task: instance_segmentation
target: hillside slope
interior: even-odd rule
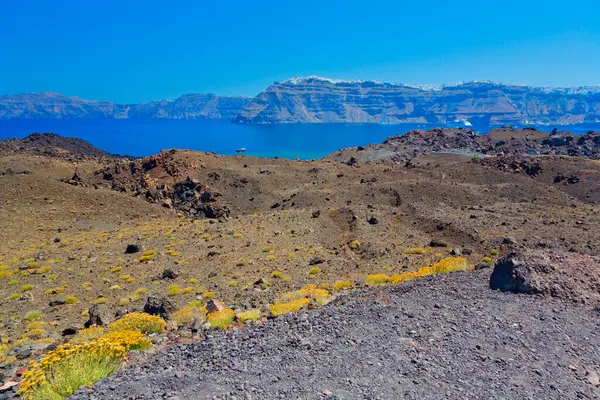
[[[0,96],[0,119],[220,119],[231,120],[251,99],[244,97],[236,97],[218,96],[214,94],[189,94],[172,101],[165,100],[139,104],[120,104],[104,101],[85,100],[78,97],[70,97],[55,93],[33,93],[29,94]]]
[[[315,77],[293,79],[271,85],[252,100],[235,119],[240,123],[421,123],[442,124],[464,119],[476,122],[495,124],[515,124],[524,123],[547,124],[569,124],[598,120],[600,116],[600,87],[578,88],[557,88],[553,89],[499,84],[488,82],[471,82],[432,88],[370,81],[341,81]]]
[[[585,373],[593,373],[600,362],[598,324],[598,317],[592,309],[547,298],[502,293],[488,289],[488,273],[473,272],[469,274],[457,273],[404,283],[399,286],[360,292],[341,298],[322,309],[277,319],[261,326],[249,327],[237,332],[215,333],[205,341],[174,347],[95,385],[92,391],[85,389],[71,399],[176,399],[180,400],[226,398],[276,399],[516,399],[531,398],[556,399],[597,398],[600,390],[588,381]]]

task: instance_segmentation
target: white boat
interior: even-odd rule
[[[244,153],[246,150],[246,148],[239,148],[235,150],[237,154],[238,153]]]
[[[446,123],[446,127],[451,128],[472,127],[474,125],[467,119],[458,119],[452,122],[448,122]]]

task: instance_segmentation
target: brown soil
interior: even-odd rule
[[[14,341],[27,333],[25,314],[32,310],[41,310],[45,328],[39,336],[61,340],[62,329],[84,325],[84,312],[99,298],[105,299],[110,309],[119,312],[143,309],[146,294],[134,293],[143,287],[152,295],[165,296],[171,284],[192,288],[191,293],[173,296],[170,300],[179,308],[206,290],[214,291],[221,302],[238,307],[255,306],[264,307],[279,294],[313,283],[332,283],[345,279],[362,282],[369,273],[395,274],[429,265],[458,247],[472,265],[497,256],[519,247],[545,247],[596,255],[600,252],[599,162],[582,158],[542,159],[542,172],[534,176],[498,170],[464,156],[430,155],[414,158],[409,166],[391,164],[350,166],[330,159],[306,162],[237,156],[225,157],[190,151],[172,151],[141,160],[83,157],[73,158],[7,151],[0,159],[0,171],[29,171],[25,173],[0,173],[0,265],[6,265],[12,276],[0,279],[2,305],[0,335]],[[230,210],[227,221],[189,219],[176,209],[163,206],[165,198],[153,197],[161,187],[166,193],[189,176],[202,184],[205,190],[222,195],[216,200]],[[158,252],[151,262],[139,262],[141,253],[124,254],[129,243]],[[575,184],[553,183],[558,172],[579,174],[583,180]],[[309,262],[316,257],[323,259],[320,275],[309,277]],[[76,296],[78,303],[49,306],[51,301],[64,300],[66,296]],[[159,279],[167,267],[177,273],[177,279]],[[429,248],[431,240],[447,242],[447,247]],[[67,184],[76,170],[81,184]],[[407,254],[407,248],[423,248],[423,254]],[[361,244],[353,251],[347,244],[357,239]],[[286,279],[270,277],[273,271],[281,271]],[[23,285],[33,285],[33,289],[23,292]],[[52,289],[62,287],[62,293],[52,294]],[[18,293],[21,299],[7,300]]]

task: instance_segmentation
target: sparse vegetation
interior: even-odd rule
[[[91,327],[80,330],[77,333],[70,341],[70,343],[76,343],[87,342],[98,338],[102,336],[105,332],[104,327],[95,326],[91,326]]]
[[[147,348],[151,343],[141,332],[123,331],[109,333],[94,340],[73,345],[63,345],[48,354],[38,362],[34,362],[24,374],[23,379],[19,388],[19,393],[27,400],[46,400],[63,399],[71,395],[82,386],[87,386],[115,372],[118,368],[120,362],[130,350]],[[77,368],[73,368],[76,364]]]
[[[169,286],[167,292],[168,296],[175,296],[180,294],[181,293],[181,289],[179,285],[175,284]]]
[[[310,299],[306,298],[301,298],[294,300],[287,303],[277,303],[270,306],[270,311],[274,316],[278,316],[290,313],[296,312],[310,304]]]
[[[207,300],[213,299],[216,296],[214,292],[210,291],[206,291],[202,293],[202,297]]]
[[[283,273],[279,271],[274,271],[271,273],[271,277],[276,279],[280,279],[283,278]]]
[[[240,322],[244,323],[251,320],[257,320],[261,318],[261,313],[259,309],[249,309],[238,314],[237,317],[240,321]]]
[[[164,320],[158,316],[151,315],[146,313],[141,313],[135,312],[133,313],[127,314],[122,318],[110,324],[109,329],[111,332],[124,331],[137,331],[145,334],[156,333],[161,333],[167,325]]]
[[[179,326],[185,325],[190,326],[196,322],[201,322],[205,320],[205,316],[200,307],[190,304],[178,310],[171,315],[172,320]]]
[[[333,285],[333,289],[336,293],[337,292],[344,290],[349,290],[353,288],[355,284],[349,281],[338,281]]]
[[[27,292],[32,290],[35,287],[31,284],[26,284],[21,287],[21,291],[23,292]]]
[[[365,284],[369,286],[383,286],[390,282],[390,278],[388,275],[384,274],[372,274],[374,275],[369,275],[365,280]]]
[[[404,254],[411,255],[419,255],[425,253],[425,249],[421,247],[415,247],[413,248],[408,248],[404,250]]]
[[[24,318],[29,321],[36,320],[40,318],[42,314],[41,311],[37,310],[31,310],[25,314]]]
[[[216,311],[212,313],[207,314],[206,318],[212,327],[216,327],[222,329],[226,329],[232,324],[234,320],[236,315],[233,310],[228,308],[224,308],[224,309]]]

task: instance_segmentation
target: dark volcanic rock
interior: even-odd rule
[[[354,399],[477,399],[496,400],[596,398],[597,389],[585,379],[586,368],[578,367],[581,376],[567,367],[571,364],[589,366],[593,372],[598,364],[598,320],[589,307],[540,296],[517,296],[490,290],[488,284],[489,272],[459,273],[441,275],[374,290],[364,290],[341,297],[323,308],[289,315],[258,325],[231,332],[214,332],[203,341],[173,346],[155,355],[149,362],[129,364],[123,371],[75,394],[72,399],[85,400],[134,399],[138,400],[170,398],[189,399],[211,398],[294,399],[321,400],[325,398]]]
[[[89,308],[89,317],[84,326],[87,328],[94,325],[99,326],[106,326],[111,323],[115,319],[113,315],[106,306],[96,304]]]
[[[66,328],[61,332],[61,336],[71,336],[76,334],[78,330],[75,328],[69,327],[71,328]]]
[[[309,266],[322,264],[326,261],[321,257],[317,257],[319,256],[315,257],[314,257],[309,260]]]
[[[175,307],[167,298],[163,297],[149,296],[144,306],[143,311],[146,313],[153,315],[159,315],[162,319],[169,320],[170,316],[176,309]]]
[[[125,252],[127,254],[133,254],[141,251],[141,247],[139,245],[133,244],[131,244],[127,246]]]
[[[22,139],[14,139],[0,140],[0,150],[16,153],[29,153],[59,157],[75,156],[80,158],[85,156],[106,157],[111,157],[111,155],[95,147],[88,142],[77,138],[65,137],[52,133],[34,133]],[[71,180],[65,179],[66,182],[76,185],[81,185],[84,183],[76,172]],[[0,115],[3,109],[0,105]]]
[[[218,192],[210,191],[208,187],[192,179],[188,176],[185,180],[176,184],[173,189],[173,205],[178,209],[191,218],[207,218],[216,219],[228,216],[230,212],[228,207],[219,203],[217,200],[222,195]]]
[[[511,252],[497,262],[490,278],[490,288],[519,293],[549,295],[579,302],[600,302],[600,264],[596,258],[589,256],[557,251],[525,250],[518,252]]]
[[[177,278],[178,276],[178,274],[172,270],[170,269],[166,269],[162,272],[161,279],[170,279],[172,280]]]
[[[550,137],[551,133],[507,127],[493,129],[488,133],[480,135],[471,129],[435,128],[428,130],[415,130],[399,135],[390,137],[380,144],[372,144],[365,147],[364,151],[358,153],[354,148],[344,149],[327,156],[340,162],[347,163],[350,155],[356,162],[367,161],[391,161],[409,168],[417,167],[412,160],[425,155],[432,154],[448,153],[472,157],[472,162],[480,163],[485,166],[506,171],[536,176],[542,172],[542,166],[539,157],[531,157],[536,155],[553,156],[566,155],[600,159],[600,141],[595,140],[600,133],[592,132],[577,136],[567,132],[556,133],[563,138],[580,138],[577,140],[545,141]],[[582,179],[576,175],[555,177],[555,183],[568,180],[568,184],[576,184]]]
[[[447,243],[442,241],[436,240],[432,240],[430,243],[430,247],[447,247]]]

